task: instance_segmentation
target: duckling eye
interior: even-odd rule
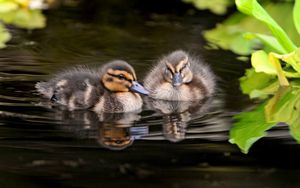
[[[183,65],[181,69],[180,68],[180,72],[182,72],[187,68],[189,67],[189,63],[188,63],[184,65]]]
[[[168,68],[165,69],[165,74],[172,73],[170,69]]]
[[[168,77],[172,78],[173,76],[172,71],[168,68],[166,68],[164,74]]]
[[[125,76],[122,74],[116,76],[121,80],[125,80]]]
[[[190,65],[187,63],[180,69],[182,70],[188,67]]]

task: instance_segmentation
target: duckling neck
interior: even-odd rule
[[[192,82],[190,83],[186,83],[179,86],[175,87],[170,83],[164,83],[154,89],[152,94],[151,95],[152,98],[160,99],[164,100],[175,101],[192,101],[201,99],[204,97],[203,92],[200,88],[195,87],[191,84]]]
[[[142,106],[142,100],[139,94],[134,93],[130,92],[105,92],[100,98],[98,103],[95,105],[93,110],[97,112],[111,112],[118,113],[134,111],[140,109]]]

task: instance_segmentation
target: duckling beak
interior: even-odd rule
[[[183,80],[183,79],[180,73],[175,73],[172,80],[172,85],[176,87],[181,85]]]
[[[146,95],[150,94],[149,93],[149,91],[148,91],[140,84],[136,81],[132,81],[132,86],[130,88],[131,91]]]

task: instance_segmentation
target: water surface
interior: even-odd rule
[[[298,187],[300,147],[288,136],[287,127],[279,127],[270,131],[269,136],[255,144],[249,155],[242,154],[237,147],[228,143],[228,131],[232,123],[232,115],[249,108],[255,104],[242,95],[238,87],[238,79],[248,65],[244,62],[240,62],[234,54],[219,50],[207,50],[200,32],[209,28],[222,19],[207,12],[196,12],[188,6],[178,3],[178,11],[174,8],[166,6],[161,10],[153,8],[148,1],[149,7],[136,3],[124,5],[113,4],[86,5],[79,8],[63,8],[47,12],[48,24],[46,29],[30,32],[13,29],[14,39],[0,54],[0,183],[1,187],[113,187],[121,186],[144,187],[261,187]],[[106,62],[115,59],[123,59],[129,62],[135,67],[138,78],[142,78],[161,55],[177,49],[184,49],[202,57],[213,69],[219,78],[219,88],[216,97],[199,105],[189,104],[168,103],[161,101],[154,103],[147,100],[142,111],[126,114],[98,114],[85,110],[71,112],[65,109],[50,105],[38,95],[33,86],[37,81],[49,79],[50,75],[76,65],[100,66]]]

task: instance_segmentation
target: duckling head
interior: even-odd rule
[[[102,76],[101,80],[105,88],[112,92],[134,92],[146,95],[150,94],[149,93],[137,80],[135,72],[132,66],[131,66],[126,62],[121,60],[117,60],[108,64],[104,67],[103,68],[104,72]]]
[[[193,78],[193,74],[190,68],[190,64],[189,55],[185,52],[181,50],[179,50],[170,54],[164,58],[162,60],[165,65],[163,76],[165,80],[166,81],[170,83],[175,87],[178,87],[184,84],[191,82]]]

